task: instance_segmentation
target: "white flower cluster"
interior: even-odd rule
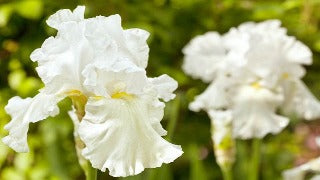
[[[45,86],[35,97],[23,99],[19,97],[13,97],[5,108],[13,119],[4,127],[9,131],[9,135],[3,138],[3,142],[18,152],[28,152],[27,137],[29,123],[33,123],[58,114],[59,110],[57,103],[66,97],[84,97],[85,109],[85,116],[79,120],[77,133],[86,146],[82,151],[82,155],[91,162],[93,167],[104,171],[108,168],[111,176],[125,176],[138,174],[146,168],[160,167],[162,163],[169,163],[173,161],[183,153],[180,146],[172,144],[161,138],[167,134],[160,123],[163,117],[165,104],[158,99],[168,101],[174,98],[173,92],[177,87],[177,82],[165,74],[155,78],[147,78],[145,69],[147,65],[149,49],[146,41],[150,33],[140,29],[130,29],[124,30],[121,25],[121,19],[119,15],[113,15],[108,17],[98,16],[94,18],[84,19],[84,13],[85,7],[79,6],[73,12],[66,9],[58,11],[47,20],[47,24],[58,31],[57,37],[50,37],[43,43],[41,48],[35,50],[31,55],[32,61],[38,62],[37,71]]]
[[[213,32],[209,32],[203,35],[195,37],[183,50],[185,57],[184,59],[183,70],[194,78],[198,78],[206,82],[210,83],[209,87],[190,104],[190,109],[195,111],[204,110],[211,114],[218,113],[222,113],[231,114],[234,137],[246,139],[249,138],[263,138],[266,134],[271,133],[275,134],[280,132],[288,123],[289,119],[276,113],[280,110],[286,115],[293,114],[301,118],[309,120],[320,117],[320,102],[314,97],[301,80],[305,73],[304,65],[308,65],[312,63],[312,54],[308,47],[293,37],[286,35],[286,29],[281,27],[280,21],[276,20],[269,20],[259,23],[247,22],[236,28],[231,28],[230,31],[223,35]],[[221,115],[217,117],[226,117]]]

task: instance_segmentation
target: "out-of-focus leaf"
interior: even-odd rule
[[[46,179],[46,177],[48,174],[48,170],[46,166],[45,165],[41,165],[41,163],[38,163],[40,164],[30,169],[29,173],[30,175],[29,174],[30,179]]]
[[[200,159],[199,154],[199,148],[194,144],[190,144],[188,150],[189,155],[188,153],[191,162],[190,163],[191,168],[190,173],[190,180],[195,180],[198,179],[205,180],[209,179],[207,178],[205,166],[204,166],[202,161]]]
[[[294,8],[298,8],[302,5],[303,1],[301,0],[287,0],[283,2],[282,6],[287,10],[294,9]]]
[[[9,74],[8,78],[8,82],[11,89],[16,90],[20,87],[21,83],[25,80],[26,76],[26,74],[23,70],[19,69],[20,70],[16,70]]]
[[[30,151],[29,153],[17,153],[14,160],[14,164],[16,169],[22,173],[26,173],[27,169],[30,168],[31,165],[33,161],[33,155]]]
[[[19,13],[22,17],[30,19],[38,19],[42,16],[43,12],[43,2],[40,0],[22,0],[24,1],[19,1],[14,4],[15,9],[17,13]]]
[[[253,18],[257,20],[261,20],[270,19],[279,18],[284,13],[284,9],[279,5],[275,4],[264,4],[256,7],[253,13]]]
[[[16,70],[21,68],[21,64],[19,60],[17,59],[12,59],[11,61],[10,59],[9,66],[9,70],[13,70],[11,71]]]
[[[320,52],[320,39],[316,41],[315,41],[313,45],[313,47],[316,51]]]
[[[8,150],[9,150],[7,146],[1,142],[0,143],[0,168],[1,168],[4,162],[5,161],[8,154]]]
[[[27,77],[21,84],[17,90],[20,95],[22,96],[26,96],[36,94],[38,89],[40,89],[41,85],[41,81],[38,79],[34,77]]]
[[[10,4],[6,4],[4,5],[0,5],[0,27],[6,26],[7,22],[8,22],[13,11],[13,6]]]
[[[19,47],[18,43],[13,40],[8,39],[10,40],[5,40],[2,45],[4,49],[12,53],[16,52],[17,51]]]
[[[25,180],[24,176],[15,169],[10,167],[11,168],[6,168],[2,171],[0,175],[0,179],[5,180]]]

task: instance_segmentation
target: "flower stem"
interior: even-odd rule
[[[223,177],[224,180],[233,180],[232,165],[231,166],[227,166],[221,167],[222,171]]]
[[[180,96],[181,95],[177,94],[175,100],[174,99],[171,111],[169,118],[168,129],[167,140],[172,140],[175,128],[179,117],[180,105]]]
[[[97,169],[96,169],[90,166],[92,165],[88,162],[88,164],[87,168],[85,172],[86,178],[86,180],[96,180],[97,178]]]
[[[261,151],[261,139],[255,138],[257,139],[253,139],[252,146],[252,153],[251,164],[251,168],[249,170],[249,180],[257,180],[259,176],[260,157]]]
[[[87,102],[87,97],[84,95],[79,91],[75,90],[76,91],[72,91],[69,93],[69,97],[71,98],[73,106],[74,107],[77,118],[73,119],[74,127],[74,132],[75,146],[80,166],[84,170],[86,178],[86,180],[96,180],[97,178],[97,169],[96,169],[92,167],[90,162],[83,157],[81,153],[82,151],[85,147],[85,145],[80,138],[78,132],[78,128],[79,124],[82,120],[85,115],[85,105]]]

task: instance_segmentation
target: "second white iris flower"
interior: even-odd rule
[[[320,117],[320,103],[311,93],[301,79],[305,74],[305,70],[302,65],[310,65],[312,62],[312,54],[308,47],[293,37],[287,35],[285,28],[280,27],[280,21],[276,20],[270,20],[265,22],[257,23],[249,22],[232,29],[224,35],[220,35],[216,32],[209,32],[203,35],[195,37],[183,50],[185,57],[184,59],[183,70],[194,78],[198,78],[206,82],[210,83],[209,87],[190,104],[190,109],[195,111],[204,110],[211,114],[221,114],[225,113],[229,115],[216,117],[227,117],[231,116],[233,129],[233,136],[239,138],[245,139],[250,138],[261,138],[270,133],[277,134],[288,124],[288,118],[276,113],[280,108],[286,115],[295,114],[300,118],[310,120]]]

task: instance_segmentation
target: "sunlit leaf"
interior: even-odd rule
[[[6,25],[9,20],[11,15],[13,11],[13,8],[11,4],[6,4],[4,5],[0,5],[0,27],[2,27]]]
[[[25,1],[20,1],[14,4],[15,9],[17,13],[18,13],[25,18],[32,19],[36,19],[40,18],[43,12],[43,4],[41,0],[23,0]]]

